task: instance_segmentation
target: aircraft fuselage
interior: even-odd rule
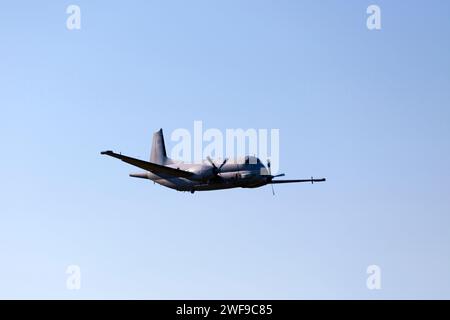
[[[226,163],[221,169],[220,173],[215,176],[209,164],[181,164],[170,165],[170,167],[185,170],[196,174],[189,178],[173,177],[166,174],[156,174],[151,172],[143,173],[140,177],[149,179],[161,185],[180,191],[201,191],[225,189],[241,187],[246,188],[253,188],[262,186],[267,184],[268,171],[264,165],[259,162],[254,164],[236,163]]]

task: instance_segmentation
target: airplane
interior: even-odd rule
[[[225,158],[218,166],[208,155],[207,162],[192,164],[174,160],[167,157],[163,134],[163,130],[161,129],[153,134],[153,138],[150,158],[150,162],[116,153],[110,150],[101,152],[101,154],[113,157],[134,166],[146,170],[143,172],[130,174],[130,177],[146,179],[151,180],[163,186],[180,191],[189,192],[228,189],[233,188],[256,188],[271,184],[273,196],[275,195],[273,184],[295,183],[308,182],[325,182],[326,178],[316,179],[312,178],[308,179],[282,180],[276,180],[275,178],[285,176],[285,174],[272,175],[270,160],[267,161],[267,169],[258,157],[248,156],[231,161]]]

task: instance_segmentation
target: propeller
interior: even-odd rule
[[[279,177],[285,176],[285,174],[284,173],[276,175],[272,175],[271,172],[271,164],[270,159],[267,160],[268,174],[268,182],[271,182],[274,178]],[[273,196],[275,196],[275,194],[273,184],[271,184],[271,187]]]
[[[271,163],[269,158],[267,161],[268,172],[269,176],[269,181],[273,179],[271,173]],[[275,196],[275,194],[273,184],[271,184],[271,187],[273,196]]]
[[[219,174],[222,168],[226,163],[228,160],[228,158],[225,158],[220,166],[218,168],[209,156],[207,156],[207,158],[208,162],[212,165],[213,169],[213,173],[216,177]]]

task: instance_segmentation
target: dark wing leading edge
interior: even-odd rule
[[[141,160],[123,155],[115,153],[112,151],[104,151],[100,154],[110,156],[121,160],[127,163],[145,170],[152,172],[156,174],[161,173],[170,175],[176,177],[183,177],[187,178],[193,175],[191,172],[182,170],[161,165],[154,163]]]
[[[270,184],[274,184],[291,183],[309,182],[313,183],[316,182],[323,182],[327,180],[324,178],[319,179],[315,179],[311,178],[312,179],[305,179],[287,180],[273,180],[268,183]]]

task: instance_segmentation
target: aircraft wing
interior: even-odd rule
[[[183,177],[187,178],[193,175],[191,172],[161,165],[154,163],[141,160],[123,155],[115,153],[109,150],[101,152],[102,155],[107,155],[121,160],[127,163],[145,170],[152,172],[156,174],[161,173],[170,175],[176,177]]]
[[[291,183],[309,182],[313,183],[316,182],[323,182],[327,180],[324,178],[319,179],[315,179],[311,178],[312,179],[305,179],[287,180],[273,180],[268,184],[274,184]]]

